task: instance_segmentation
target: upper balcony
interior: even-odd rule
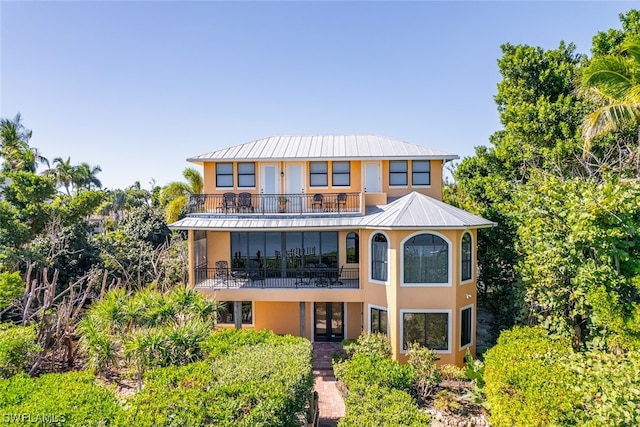
[[[325,193],[303,194],[254,194],[247,192],[228,192],[223,194],[201,194],[191,195],[187,208],[187,214],[201,214],[226,216],[231,215],[235,216],[286,215],[327,215],[360,214],[364,213],[363,193]]]

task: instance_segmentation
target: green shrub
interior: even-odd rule
[[[350,392],[346,399],[346,414],[339,422],[339,427],[386,426],[426,426],[430,424],[430,417],[425,413],[420,411],[412,397],[405,391],[383,387],[376,383],[365,389],[362,395]]]
[[[203,352],[210,358],[216,358],[220,356],[225,355],[241,347],[252,346],[267,342],[278,343],[285,343],[287,338],[278,336],[267,330],[256,331],[250,329],[240,330],[228,328],[224,328],[216,331],[216,333],[209,336],[202,344]]]
[[[0,380],[0,411],[3,415],[3,422],[7,425],[19,426],[28,425],[103,426],[114,425],[114,421],[123,410],[111,391],[95,383],[93,374],[87,370],[69,373],[57,374],[45,374],[38,378],[31,378],[22,373],[5,380]]]
[[[343,342],[343,346],[348,358],[350,358],[357,354],[364,354],[373,355],[381,357],[389,357],[391,354],[391,346],[389,340],[386,335],[378,333],[373,334],[365,332],[363,332],[356,341],[351,340]]]
[[[438,411],[445,412],[454,413],[458,411],[460,407],[459,399],[457,395],[447,390],[442,390],[436,394],[434,400],[434,406]]]
[[[373,385],[407,391],[411,390],[415,377],[415,370],[409,365],[402,365],[395,361],[388,358],[362,353],[354,355],[349,361],[334,364],[334,370],[336,377],[345,382],[349,388],[350,392],[364,388]]]
[[[25,289],[25,285],[21,277],[19,272],[7,273],[9,272],[0,272],[0,311],[9,306],[12,301],[20,297],[23,293]]]
[[[16,326],[12,324],[0,324],[0,378],[7,378],[24,370],[32,362],[34,357],[43,349],[36,344],[36,334],[34,326]]]
[[[434,350],[424,347],[417,343],[413,343],[409,345],[408,358],[409,365],[413,367],[415,371],[414,389],[419,397],[424,401],[429,398],[441,381],[441,373],[435,363],[440,358]]]
[[[140,426],[173,425],[193,426],[210,425],[230,426],[243,425],[281,426],[298,424],[297,414],[303,412],[310,396],[313,385],[311,362],[312,353],[310,343],[302,338],[280,337],[270,332],[237,331],[222,333],[221,338],[208,340],[210,350],[217,356],[214,360],[197,362],[186,366],[154,369],[146,374],[144,390],[129,401],[130,407],[119,424]],[[228,343],[250,342],[252,344],[233,347]]]

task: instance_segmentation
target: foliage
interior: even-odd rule
[[[391,345],[386,335],[378,333],[371,334],[371,333],[364,332],[354,341],[344,341],[343,346],[348,358],[350,358],[358,354],[364,354],[382,357],[389,357],[391,354]]]
[[[24,291],[25,285],[18,271],[13,273],[5,272],[0,272],[0,311],[7,307],[12,301],[20,297]]]
[[[600,426],[606,425],[625,426],[639,425],[640,420],[640,390],[638,386],[638,373],[640,369],[640,353],[634,351],[619,355],[598,351],[573,353],[569,340],[551,340],[541,328],[517,328],[502,334],[496,346],[486,353],[486,386],[487,400],[491,410],[491,423],[497,426],[536,426],[559,425]]]
[[[520,224],[518,249],[523,256],[517,268],[527,289],[527,296],[534,318],[554,336],[570,337],[577,348],[584,343],[594,347],[638,348],[640,343],[640,249],[637,244],[640,239],[640,183],[634,181],[623,183],[611,178],[599,185],[589,180],[574,179],[563,181],[551,177],[537,181],[535,185],[525,186],[517,198],[519,205],[528,207],[517,219]]]
[[[256,342],[255,345],[240,346],[226,353],[227,349],[216,353],[219,357],[210,362],[204,361],[180,367],[171,367],[156,369],[148,373],[144,390],[129,402],[130,408],[119,424],[142,426],[171,425],[178,421],[185,426],[216,425],[226,426],[237,425],[299,425],[297,414],[303,412],[313,386],[313,378],[311,370],[311,347],[309,342],[301,338],[278,337],[271,333],[239,332],[225,335],[219,342],[224,348],[230,340],[238,342]]]
[[[415,380],[413,386],[417,394],[423,401],[428,399],[432,394],[440,383],[442,379],[441,372],[438,368],[435,363],[440,358],[434,350],[424,347],[417,343],[410,343],[409,350],[407,355],[409,365],[413,367],[415,372]]]
[[[442,390],[437,393],[434,399],[434,407],[438,410],[444,412],[448,412],[453,413],[460,409],[460,404],[456,395],[448,390]]]
[[[338,426],[343,427],[378,426],[425,426],[430,424],[430,417],[419,409],[412,398],[407,392],[395,389],[390,389],[378,384],[373,384],[369,387],[362,390],[362,394],[350,393],[346,399],[346,415],[340,419]]]
[[[0,378],[7,378],[24,370],[42,349],[36,343],[36,334],[34,326],[15,326],[11,324],[0,324]]]
[[[226,355],[240,347],[247,348],[265,343],[273,344],[278,343],[285,343],[291,340],[292,342],[298,340],[292,337],[280,337],[267,330],[256,331],[254,330],[242,330],[227,328],[217,330],[215,334],[211,334],[202,344],[202,348],[208,359],[215,359]]]
[[[31,378],[24,374],[19,374],[9,379],[0,380],[0,413],[9,415],[2,420],[8,425],[14,426],[33,425],[104,426],[113,425],[112,420],[116,419],[123,410],[114,396],[113,392],[97,384],[91,372],[85,371],[79,371],[61,374],[46,374],[36,378]]]
[[[386,388],[393,388],[406,391],[410,391],[416,377],[416,373],[412,366],[400,363],[383,356],[360,353],[355,355],[348,361],[334,363],[334,370],[336,377],[340,379],[346,383],[352,391],[364,389],[373,384],[377,384]]]
[[[186,215],[186,210],[189,200],[189,196],[202,193],[204,188],[204,181],[201,173],[197,170],[193,168],[185,168],[183,172],[183,176],[187,182],[172,182],[163,187],[160,192],[160,203],[165,207],[165,219],[167,223],[172,223]]]

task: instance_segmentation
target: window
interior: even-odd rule
[[[349,232],[346,237],[346,263],[359,263],[359,237],[357,233],[353,232]]]
[[[224,324],[235,324],[234,315],[234,301],[223,301],[219,303],[219,307],[216,314],[217,316],[217,323]],[[241,309],[242,317],[242,324],[253,324],[252,315],[252,305],[251,301],[244,301],[241,303],[242,311]]]
[[[407,161],[389,161],[389,185],[394,186],[407,186]]]
[[[321,186],[325,187],[328,186],[328,171],[327,162],[310,162],[310,186]]]
[[[387,239],[382,233],[377,233],[372,237],[371,260],[371,267],[372,271],[371,274],[372,280],[387,281],[387,254],[388,244]]]
[[[410,343],[416,342],[425,347],[435,350],[449,351],[449,312],[402,312],[402,313],[403,350],[408,350]]]
[[[471,280],[472,276],[472,248],[471,235],[467,232],[462,236],[461,247],[461,281]]]
[[[404,244],[403,260],[404,264],[404,283],[417,283],[424,284],[449,283],[448,269],[449,265],[448,243],[442,238],[436,235],[427,233],[414,236],[407,240]]]
[[[370,312],[370,333],[380,333],[386,335],[388,334],[388,315],[387,310],[373,307],[371,307]]]
[[[194,230],[194,252],[195,264],[196,268],[206,267],[207,262],[206,239],[207,232],[203,230]]]
[[[350,186],[350,162],[332,162],[332,186]]]
[[[229,188],[233,187],[233,163],[216,163],[216,187],[221,188]]]
[[[460,346],[461,348],[472,344],[472,321],[473,307],[471,306],[461,310],[461,317],[460,321],[461,323]]]
[[[255,163],[238,163],[238,187],[255,187]]]
[[[417,186],[423,185],[426,186],[430,185],[430,161],[412,161],[412,185]]]

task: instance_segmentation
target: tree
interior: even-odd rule
[[[97,178],[97,174],[103,170],[98,165],[94,166],[90,166],[87,162],[83,162],[75,168],[73,183],[78,193],[81,188],[86,188],[87,190],[91,190],[92,185],[98,188],[102,188],[102,182]]]
[[[71,197],[70,189],[73,184],[75,175],[75,169],[73,165],[71,165],[70,158],[69,156],[66,161],[61,158],[62,157],[58,157],[53,160],[53,167],[44,172],[45,176],[50,176],[54,178],[59,186],[63,186],[65,189],[68,196]]]
[[[160,194],[161,205],[166,206],[165,217],[168,224],[176,221],[185,214],[185,210],[189,200],[189,196],[202,193],[204,187],[202,175],[195,168],[185,168],[183,172],[183,176],[187,182],[172,182],[163,187]]]
[[[13,120],[4,118],[0,119],[0,155],[4,160],[2,167],[3,172],[16,171],[36,172],[37,163],[49,164],[48,160],[35,148],[29,146],[29,141],[32,135],[32,131],[25,128],[21,121],[21,116],[19,112]]]

